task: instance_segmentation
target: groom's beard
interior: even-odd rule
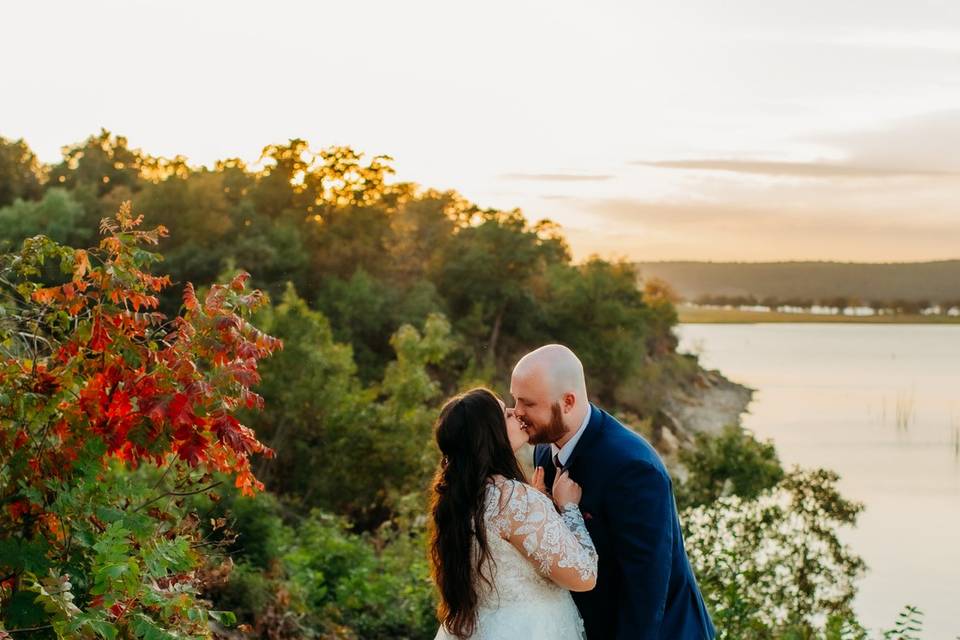
[[[566,434],[567,429],[563,421],[563,414],[559,403],[555,403],[551,408],[551,418],[548,424],[544,424],[534,423],[526,417],[529,426],[528,431],[530,444],[542,444],[553,443],[562,438]]]

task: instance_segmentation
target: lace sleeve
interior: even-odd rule
[[[558,514],[550,498],[521,482],[508,481],[500,493],[497,529],[501,536],[508,540],[530,560],[539,571],[559,585],[574,591],[592,590],[596,583],[598,555],[587,530],[579,508],[572,504],[566,505],[562,515]]]

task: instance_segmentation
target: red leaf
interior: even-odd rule
[[[94,321],[91,337],[90,341],[88,345],[91,350],[96,351],[103,351],[112,341],[105,329],[99,316],[97,316]]]
[[[167,414],[171,422],[174,427],[193,425],[196,419],[193,409],[188,397],[182,393],[178,393],[174,395],[167,408]]]
[[[209,440],[201,433],[197,432],[193,432],[189,438],[181,442],[177,447],[177,452],[180,457],[188,462],[191,466],[195,466],[200,462],[206,458],[206,450],[209,445]]]
[[[262,444],[258,442],[252,430],[242,424],[234,417],[221,411],[213,417],[213,429],[219,440],[235,451],[245,454],[256,452],[262,448]]]
[[[233,291],[240,292],[244,290],[246,281],[250,278],[250,274],[246,272],[241,272],[233,278],[229,286]]]

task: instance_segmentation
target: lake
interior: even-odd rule
[[[841,493],[866,505],[855,530],[843,531],[843,539],[868,562],[868,573],[861,581],[856,607],[863,623],[874,630],[891,626],[902,605],[915,604],[925,612],[924,639],[952,639],[960,636],[960,418],[960,325],[784,324],[684,324],[678,328],[682,351],[699,353],[703,366],[720,370],[729,378],[758,390],[742,424],[761,439],[773,439],[784,465],[831,468],[841,474]]]

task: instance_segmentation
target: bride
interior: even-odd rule
[[[511,638],[563,640],[580,640],[587,637],[570,591],[588,591],[596,585],[598,557],[578,506],[582,490],[565,472],[557,477],[552,490],[552,499],[526,482],[515,453],[529,439],[520,421],[490,390],[478,388],[450,399],[442,409],[434,431],[442,457],[432,488],[432,519],[430,549],[432,576],[440,595],[438,614],[441,624],[435,639],[497,640]],[[542,474],[538,469],[533,483],[542,487]]]

